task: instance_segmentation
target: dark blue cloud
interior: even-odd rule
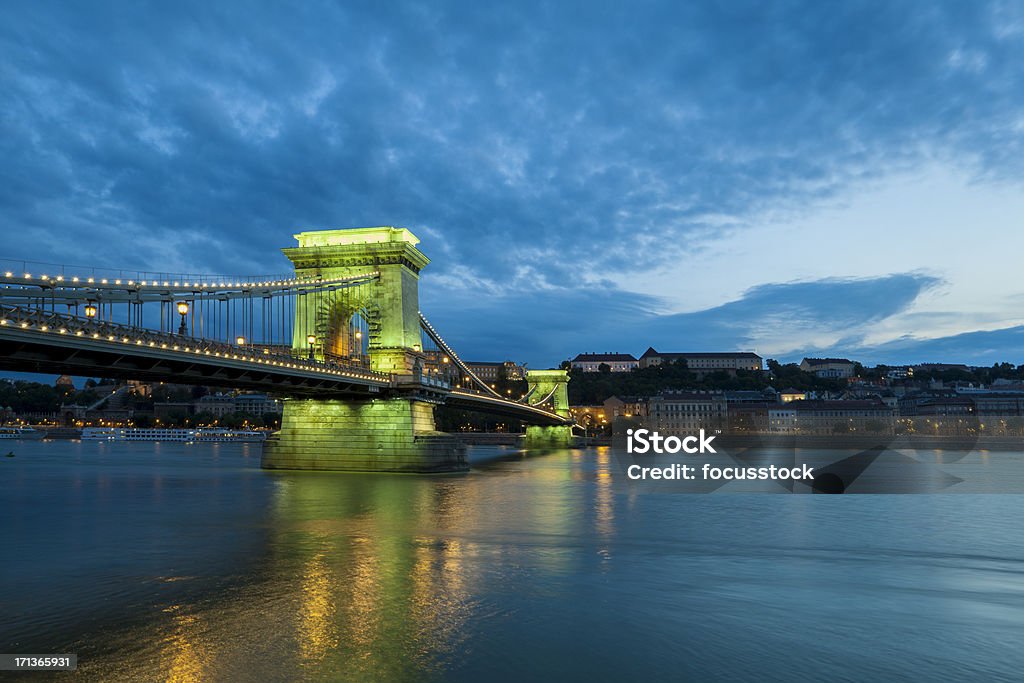
[[[464,355],[485,354],[489,348],[522,349],[517,360],[528,360],[535,364],[568,358],[580,352],[625,352],[640,356],[649,344],[662,351],[752,351],[786,360],[799,360],[802,354],[818,351],[813,345],[815,336],[845,337],[859,342],[871,325],[906,311],[921,293],[939,284],[938,278],[920,274],[897,274],[871,279],[828,279],[810,282],[776,283],[754,287],[739,299],[710,309],[674,315],[659,315],[653,312],[660,302],[654,298],[629,294],[603,285],[576,291],[552,291],[522,296],[497,295],[497,301],[481,296],[454,298],[431,294],[431,288],[424,288],[423,306],[433,312],[434,323]],[[764,349],[764,343],[789,343],[782,354]]]
[[[0,218],[7,256],[103,266],[232,273],[281,272],[288,265],[278,253],[296,228],[399,224],[420,232],[434,268],[449,276],[463,266],[507,286],[485,313],[497,319],[524,319],[632,334],[631,311],[610,288],[598,295],[581,275],[682,260],[722,234],[720,215],[740,222],[773,210],[797,210],[856,181],[936,158],[951,159],[980,176],[1021,176],[1024,21],[1012,3],[558,3],[307,3],[256,6],[244,3],[88,4],[21,3],[7,9],[0,30]],[[782,296],[769,287],[704,317],[722,336],[705,338],[707,345],[756,345],[756,331],[733,321],[760,297]],[[542,346],[503,327],[510,354],[530,355]],[[671,344],[678,324],[698,321],[677,318],[650,324],[650,334]],[[560,298],[515,276],[524,266],[543,273]]]
[[[971,332],[931,339],[918,339],[910,336],[875,346],[855,349],[851,353],[866,363],[909,364],[924,362],[962,363],[970,365],[988,366],[994,363],[1007,362],[1019,365],[1024,363],[1024,325],[994,330]]]

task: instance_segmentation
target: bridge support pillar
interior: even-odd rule
[[[266,469],[288,469],[381,472],[432,473],[467,471],[465,447],[450,435],[435,430],[432,404],[404,398],[392,398],[383,400],[359,401],[328,399],[289,399],[285,401],[281,430],[264,444],[261,466]]]
[[[572,447],[576,443],[570,426],[542,426],[532,425],[527,426],[524,445],[527,450],[558,450]]]

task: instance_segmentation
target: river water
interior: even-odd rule
[[[1020,680],[1024,671],[1024,497],[1000,492],[999,483],[1022,477],[1024,454],[972,453],[951,458],[950,472],[970,472],[973,487],[919,495],[770,495],[745,492],[738,482],[702,496],[629,484],[607,448],[526,457],[497,448],[471,450],[472,473],[448,477],[260,471],[258,444],[8,442],[16,457],[0,459],[0,653],[78,653],[81,680],[360,680],[415,681],[630,680],[759,681]],[[925,461],[943,460],[941,454],[911,454]]]

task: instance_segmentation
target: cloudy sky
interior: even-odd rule
[[[20,3],[6,7],[0,29],[0,257],[149,270],[244,274],[283,272],[288,264],[279,251],[299,229],[399,224],[415,231],[432,262],[421,280],[421,307],[464,356],[551,365],[580,351],[747,350],[790,361],[807,354],[842,354],[870,362],[1024,362],[1024,5],[1020,2],[736,2],[356,3]]]

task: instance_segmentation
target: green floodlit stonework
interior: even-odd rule
[[[465,448],[453,437],[435,430],[432,404],[400,398],[361,402],[342,400],[295,399],[285,400],[281,431],[264,444],[262,467],[269,469],[301,469],[345,471],[422,473],[464,471],[468,468],[465,457]]]
[[[386,373],[411,374],[417,357],[421,355],[418,289],[419,271],[429,263],[429,259],[415,247],[420,241],[406,228],[376,227],[305,232],[294,235],[300,246],[281,250],[293,263],[297,278],[321,279],[345,278],[378,271],[379,277],[371,283],[351,290],[339,290],[320,297],[306,296],[296,309],[293,348],[299,356],[309,354],[308,335],[316,337],[314,352],[319,358],[325,349],[331,349],[337,355],[350,355],[348,327],[353,316],[362,316],[367,322],[369,330],[367,350],[372,369]]]
[[[293,350],[304,358],[310,351],[306,336],[316,336],[313,352],[320,357],[326,349],[343,356],[353,351],[348,325],[355,315],[365,318],[368,329],[367,352],[372,370],[410,376],[422,358],[418,292],[419,272],[430,260],[416,248],[419,240],[406,228],[378,227],[306,232],[295,235],[299,246],[282,250],[293,263],[298,278],[331,279],[377,272],[380,276],[368,284],[319,296],[306,296],[296,309]],[[432,404],[410,398],[391,397],[377,400],[297,399],[285,400],[281,431],[265,443],[262,460],[263,468],[391,472],[447,472],[467,470],[464,447],[453,437],[436,431]]]
[[[569,380],[568,371],[557,369],[549,370],[528,370],[526,378],[534,400],[541,400],[554,390],[552,397],[552,408],[559,416],[570,417],[567,385]],[[542,451],[560,449],[572,446],[575,442],[571,426],[547,426],[531,425],[526,428],[525,446],[526,450]]]

